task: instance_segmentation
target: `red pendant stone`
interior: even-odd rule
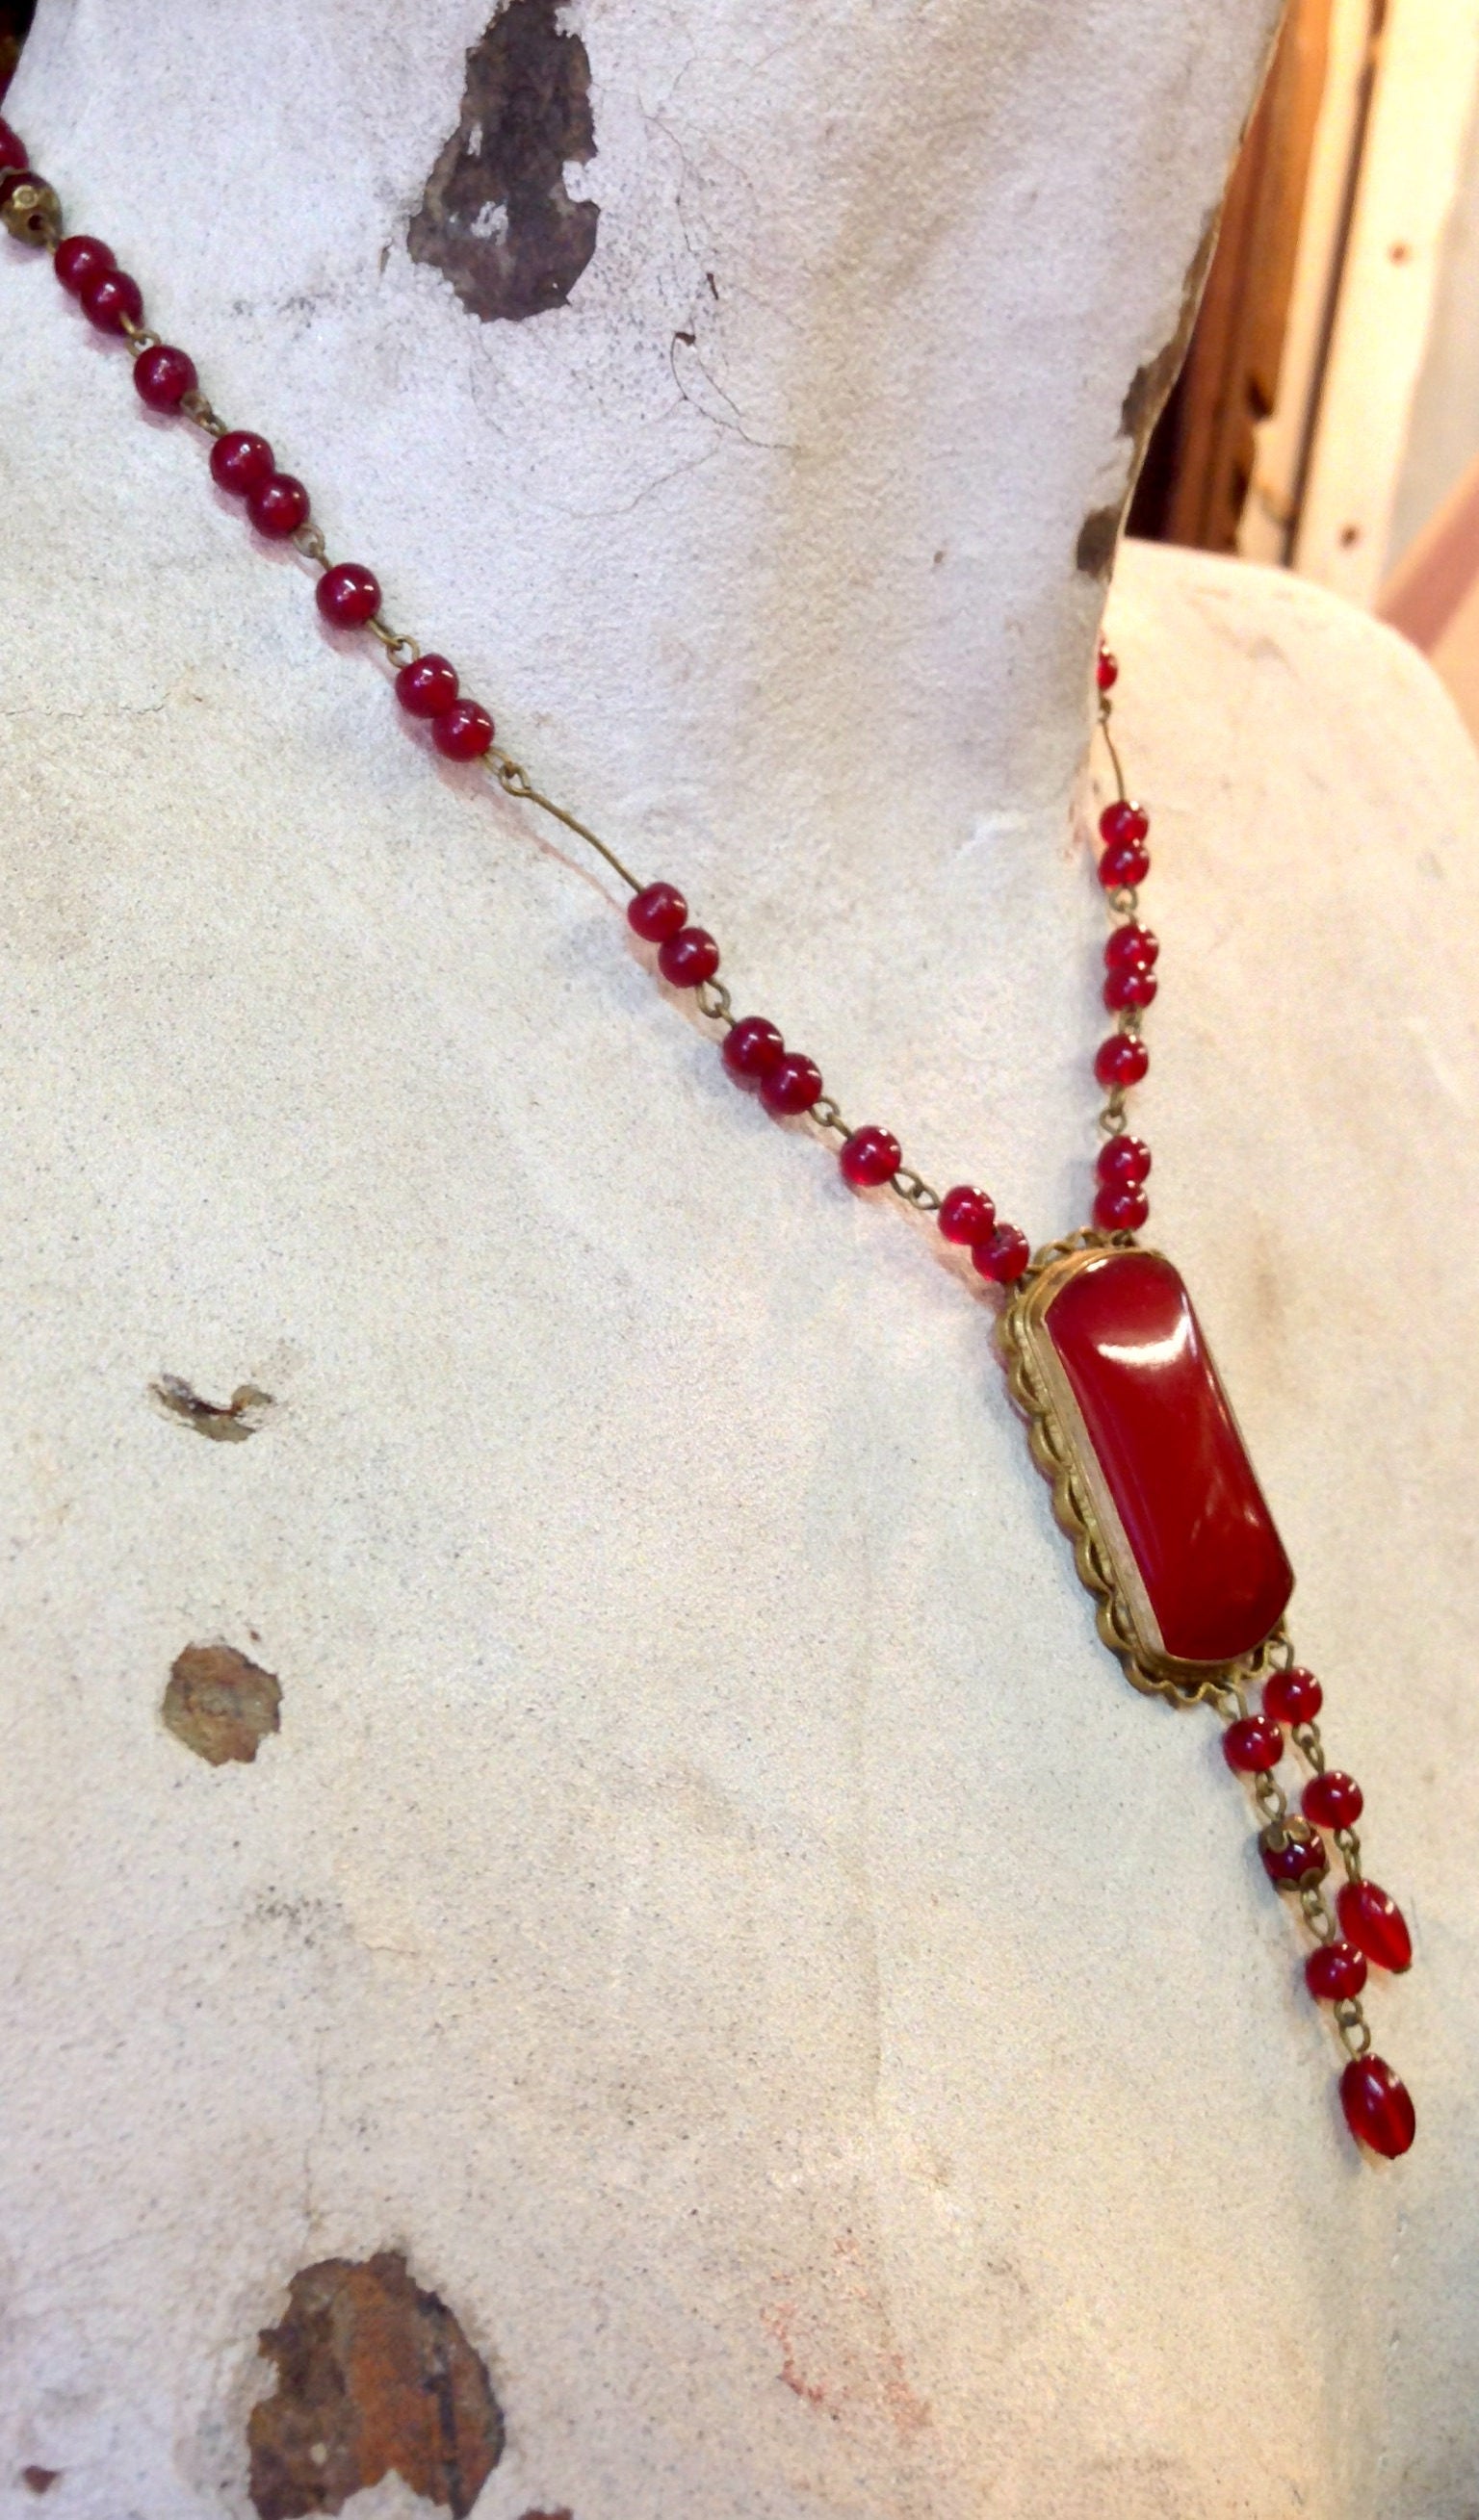
[[[1363,1880],[1346,1882],[1339,1891],[1336,1903],[1341,1932],[1378,1965],[1394,1973],[1404,1972],[1411,1965],[1412,1954],[1410,1930],[1398,1905],[1378,1885]]]
[[[1293,1592],[1293,1575],[1181,1280],[1169,1261],[1150,1251],[1100,1250],[1074,1256],[1045,1273],[1030,1302],[1026,1336],[1043,1360],[1073,1452],[1082,1454],[1106,1541],[1141,1648],[1157,1660],[1219,1666],[1254,1649],[1273,1630]]]
[[[1386,2158],[1398,2158],[1410,2149],[1415,2135],[1415,2112],[1410,2092],[1383,2058],[1369,2054],[1352,2061],[1345,2069],[1340,2086],[1342,2104],[1350,2131],[1359,2139]]]

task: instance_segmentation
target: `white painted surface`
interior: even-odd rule
[[[253,2342],[303,2262],[400,2244],[488,2355],[512,2438],[479,2520],[569,2505],[578,2520],[1459,2520],[1475,2463],[1475,1267],[1479,770],[1416,655],[1317,590],[1178,553],[1127,552],[1114,608],[1128,750],[1156,812],[1155,1228],[1189,1272],[1302,1575],[1298,1635],[1329,1684],[1331,1750],[1368,1785],[1370,1863],[1415,1915],[1420,1967],[1372,1999],[1377,2040],[1418,2091],[1420,2148],[1390,2176],[1354,2159],[1336,2121],[1335,2063],[1211,1725],[1136,1699],[1103,1654],[989,1351],[990,1315],[896,1214],[849,1198],[822,1151],[727,1090],[712,1050],[641,971],[601,890],[404,735],[371,660],[322,636],[292,560],[264,558],[32,260],[4,251],[3,568],[5,1520],[4,2467],[59,2466],[61,2520],[244,2514],[243,2413],[266,2378]],[[1074,815],[1095,603],[1072,564],[1079,520],[1124,482],[1123,392],[1165,337],[1269,31],[1267,6],[825,8],[591,9],[603,243],[567,317],[483,332],[397,242],[456,105],[475,7],[181,8],[167,52],[141,8],[52,0],[13,102],[80,222],[115,238],[228,415],[265,427],[315,486],[331,543],[383,568],[394,612],[461,658],[522,750],[716,924],[740,993],[816,1050],[852,1116],[893,1119],[931,1177],[982,1176],[1040,1238],[1086,1204],[1099,910]],[[170,1657],[220,1636],[281,1676],[285,1729],[250,1769],[208,1772],[158,1722]],[[213,1393],[255,1378],[279,1407],[249,1444],[212,1448],[148,1405],[162,1367]],[[700,328],[702,371],[672,379],[676,330]]]

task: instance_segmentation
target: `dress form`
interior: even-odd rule
[[[9,1013],[0,1035],[15,1519],[10,1867],[10,2462],[61,2468],[70,2512],[246,2512],[242,2428],[289,2275],[314,2259],[400,2246],[486,2355],[510,2431],[479,2520],[569,2506],[578,2520],[950,2520],[1456,2512],[1473,2463],[1471,2113],[1475,1797],[1465,1652],[1477,1602],[1462,1478],[1479,1398],[1471,1344],[1477,772],[1437,685],[1387,634],[1295,584],[1169,553],[1126,554],[1114,612],[1130,760],[1156,815],[1153,1233],[1187,1271],[1301,1576],[1294,1634],[1327,1682],[1331,1748],[1368,1786],[1370,1866],[1415,1915],[1419,1967],[1370,2009],[1422,2112],[1417,2151],[1390,2177],[1354,2160],[1334,2118],[1334,2060],[1211,1726],[1136,1700],[1102,1652],[990,1351],[990,1319],[906,1225],[744,1102],[629,953],[598,880],[405,737],[371,657],[323,634],[290,557],[254,555],[181,431],[139,419],[124,370],[18,248],[6,261],[4,712]],[[479,8],[260,7],[243,63],[239,13],[194,4],[164,58],[142,11],[43,5],[11,110],[80,225],[111,237],[228,419],[263,428],[311,487],[331,549],[379,568],[394,618],[458,659],[517,753],[716,928],[737,994],[816,1054],[851,1117],[888,1120],[932,1179],[984,1178],[1038,1240],[1086,1209],[1100,909],[1075,828],[1104,517],[1127,484],[1126,410],[1170,338],[1271,27],[1267,5],[896,9],[590,8],[599,245],[567,309],[483,326],[403,240],[457,108]],[[206,1770],[155,1718],[173,1656],[218,1637],[279,1675],[284,1728],[252,1766]],[[158,1373],[274,1395],[249,1442],[208,1445],[148,1404]]]

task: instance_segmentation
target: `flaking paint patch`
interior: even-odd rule
[[[253,1763],[261,1740],[280,1730],[281,1688],[278,1679],[230,1646],[214,1644],[187,1646],[173,1663],[161,1710],[163,1722],[173,1735],[213,1766],[234,1762]]]
[[[273,1404],[271,1395],[249,1382],[238,1386],[227,1403],[214,1403],[200,1396],[183,1377],[165,1372],[150,1386],[151,1395],[167,1414],[212,1441],[243,1442],[258,1429]]]

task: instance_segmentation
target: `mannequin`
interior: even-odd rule
[[[15,1542],[5,1616],[15,1689],[6,1824],[8,2471],[60,2470],[68,2515],[250,2513],[245,2422],[271,2379],[254,2347],[302,2267],[398,2249],[485,2357],[508,2433],[478,2520],[1362,2520],[1456,2511],[1474,2464],[1473,1903],[1479,1880],[1467,1466],[1479,1388],[1472,1325],[1479,769],[1427,668],[1388,634],[1301,584],[1174,552],[1125,551],[1110,610],[1128,759],[1155,817],[1151,1236],[1186,1272],[1300,1577],[1293,1633],[1326,1685],[1330,1753],[1366,1785],[1368,1864],[1416,1922],[1417,1967],[1371,1994],[1374,2036],[1418,2098],[1418,2146],[1390,2174],[1359,2161],[1337,2120],[1337,2063],[1211,1723],[1135,1698],[1102,1649],[991,1350],[992,1299],[725,1082],[712,1046],[639,966],[600,872],[406,735],[372,653],[323,631],[293,555],[256,550],[183,428],[140,417],[120,352],[90,335],[38,259],[4,250],[6,1020],[0,1030]],[[8,109],[79,227],[109,238],[229,422],[260,428],[309,486],[332,552],[377,568],[392,620],[453,656],[520,760],[716,930],[736,996],[815,1055],[850,1117],[887,1121],[933,1182],[982,1179],[1038,1243],[1087,1213],[1102,909],[1086,863],[1087,691],[1105,548],[1276,15],[1271,0],[816,9],[787,0],[566,10],[588,54],[594,152],[565,179],[601,218],[567,306],[485,320],[405,240],[452,130],[485,6],[355,0],[175,10],[44,0]],[[277,1679],[281,1725],[251,1761],[208,1766],[159,1717],[176,1657],[224,1644]],[[261,1392],[247,1439],[217,1444],[149,1395],[162,1374],[209,1397]],[[429,2508],[392,2478],[349,2506],[373,2520]]]

